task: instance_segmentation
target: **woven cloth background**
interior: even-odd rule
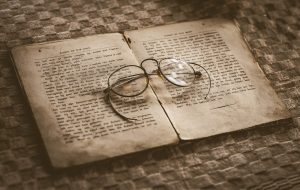
[[[174,0],[61,0],[50,1],[44,0],[0,0],[0,189],[49,189],[53,190],[80,189],[214,189],[300,189],[300,74],[300,2],[296,0],[265,0],[245,1],[229,0],[192,1]],[[175,146],[171,146],[149,150],[82,166],[58,171],[52,169],[41,138],[17,81],[8,53],[9,48],[19,45],[40,42],[104,33],[136,29],[145,27],[199,19],[208,17],[223,17],[237,20],[240,25],[243,34],[249,43],[254,55],[274,88],[287,107],[293,115],[293,120],[274,123],[250,129],[183,143]]]

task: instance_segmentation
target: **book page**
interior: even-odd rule
[[[140,96],[124,99],[112,95],[113,102],[118,110],[127,117],[135,117],[137,121],[129,122],[116,115],[105,98],[103,90],[107,88],[107,81],[110,74],[117,69],[125,65],[136,65],[137,62],[126,42],[121,34],[105,34],[49,43],[17,47],[12,50],[12,54],[19,77],[23,86],[52,163],[54,167],[65,167],[102,159],[177,142],[178,137],[152,90],[148,89]]]
[[[189,63],[195,63],[200,65],[207,70],[208,74],[199,66],[193,65],[194,69],[201,72],[202,76],[195,80],[194,84],[188,87],[178,87],[156,76],[152,76],[151,83],[165,110],[181,138],[186,140],[191,139],[205,137],[217,134],[241,129],[289,117],[289,114],[283,104],[279,99],[255,61],[252,55],[244,41],[238,29],[232,21],[221,19],[208,19],[206,20],[175,24],[171,25],[145,29],[137,31],[126,32],[125,34],[131,43],[130,45],[137,58],[140,62],[144,59],[151,57],[160,60],[164,58],[174,58],[185,61]],[[209,93],[206,98],[209,87],[209,76],[211,80],[211,88]]]

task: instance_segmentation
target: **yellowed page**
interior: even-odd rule
[[[125,33],[131,43],[130,45],[137,58],[140,62],[146,58],[152,57],[159,60],[163,58],[173,57],[188,62],[196,63],[206,68],[211,78],[212,84],[211,91],[205,100],[205,94],[208,90],[208,75],[202,70],[203,78],[196,80],[194,86],[182,88],[170,84],[165,79],[164,83],[159,77],[152,77],[152,85],[163,106],[180,136],[181,139],[191,139],[205,137],[221,133],[242,129],[276,120],[289,117],[287,110],[274,91],[270,86],[268,81],[253,58],[238,29],[232,21],[221,19],[210,19],[206,20],[189,22],[151,28],[135,31],[130,31]],[[196,70],[200,68],[194,67]]]
[[[56,42],[18,47],[11,50],[15,65],[31,107],[52,163],[54,167],[65,167],[103,159],[177,142],[178,137],[151,89],[149,89],[140,96],[133,98],[140,103],[130,106],[130,100],[126,108],[126,116],[139,118],[137,122],[128,122],[116,115],[104,98],[103,90],[107,87],[108,76],[115,70],[123,65],[137,64],[136,60],[121,34],[106,34]]]

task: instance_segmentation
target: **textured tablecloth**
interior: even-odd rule
[[[258,0],[254,1],[216,0],[203,1],[179,0],[114,0],[110,1],[100,0],[58,0],[54,1],[38,0],[0,0],[0,189],[113,189],[264,189],[300,189],[300,100],[300,29],[300,1],[294,0]],[[64,170],[54,170],[51,166],[43,143],[32,115],[20,88],[10,60],[8,52],[9,48],[19,45],[84,36],[102,33],[115,32],[211,17],[223,17],[237,20],[259,64],[279,96],[293,115],[292,120],[255,127],[250,129],[183,143],[172,146],[158,148]]]

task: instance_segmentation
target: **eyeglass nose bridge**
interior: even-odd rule
[[[146,70],[143,64],[150,61],[154,61],[156,65],[157,69],[156,70],[159,74],[159,63],[156,59],[152,58],[146,58],[148,59],[144,59],[140,64],[141,67],[146,71]],[[150,73],[145,72],[148,74]]]

